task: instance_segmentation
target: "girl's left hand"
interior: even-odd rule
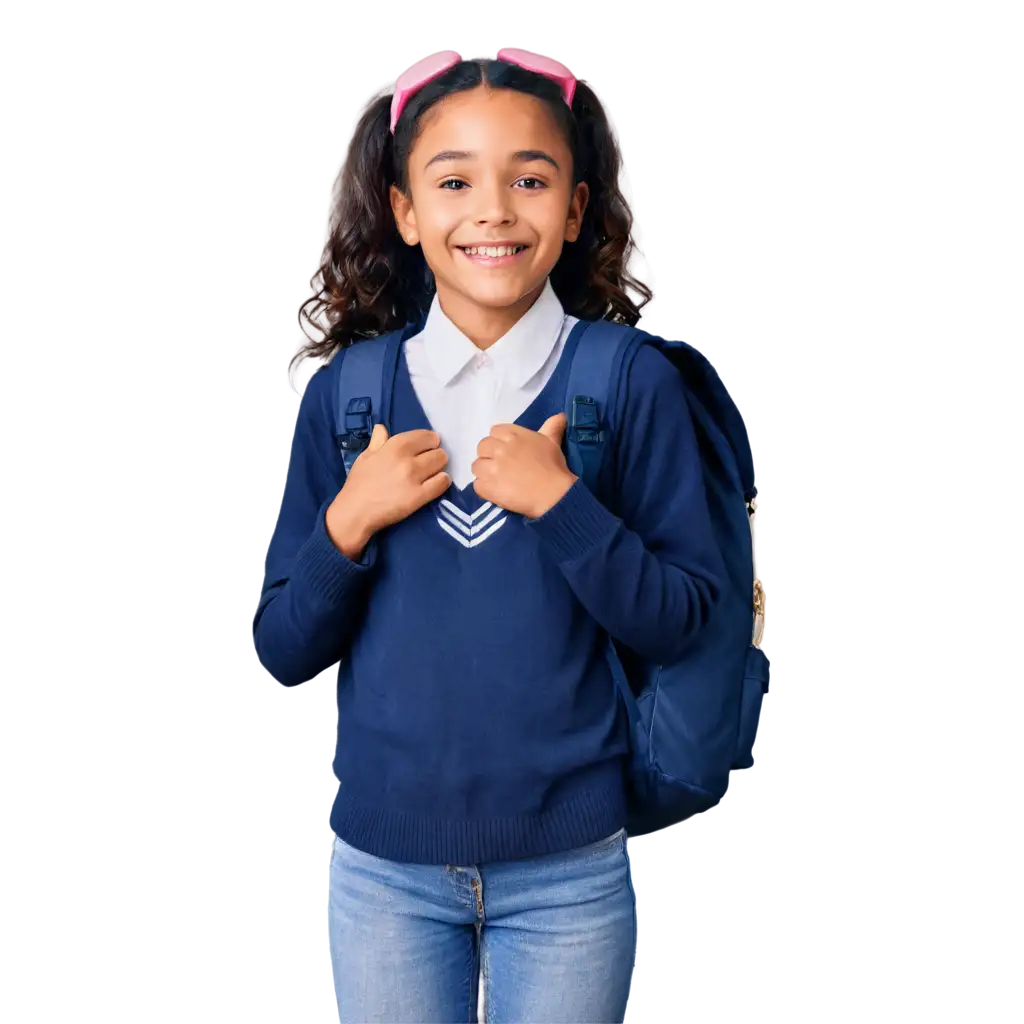
[[[495,424],[488,436],[481,440],[477,449],[478,458],[473,462],[471,469],[475,477],[474,488],[478,496],[509,511],[519,513],[529,518],[538,518],[559,501],[578,479],[568,467],[561,449],[561,442],[566,424],[566,414],[560,413],[549,418],[536,432],[516,424]]]

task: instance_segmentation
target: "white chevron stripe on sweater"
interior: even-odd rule
[[[501,515],[505,510],[488,502],[471,514],[465,513],[447,500],[442,499],[439,504],[443,515],[436,517],[438,522],[445,531],[468,549],[482,543],[507,521],[507,516]],[[483,516],[479,522],[474,521]]]

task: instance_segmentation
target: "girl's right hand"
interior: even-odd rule
[[[326,512],[326,529],[336,547],[350,558],[358,558],[374,534],[385,527],[405,518],[424,505],[443,495],[451,484],[451,476],[442,470],[449,460],[447,454],[440,446],[440,437],[435,431],[417,429],[390,436],[382,423],[374,426],[368,447],[355,460],[343,486]]]

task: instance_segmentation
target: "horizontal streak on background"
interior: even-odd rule
[[[581,70],[594,73],[644,72],[649,73],[680,73],[856,75],[861,74],[928,74],[1016,75],[1024,73],[1024,40],[1010,39],[947,40],[943,39],[622,39],[530,40],[526,45],[547,48],[571,58]]]

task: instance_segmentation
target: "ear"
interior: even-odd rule
[[[564,238],[564,241],[575,242],[580,234],[584,214],[589,198],[589,186],[584,182],[579,182],[575,188],[569,207]]]
[[[411,246],[419,243],[419,236],[411,198],[405,195],[396,185],[392,184],[389,189],[389,198],[397,229],[406,243]]]

